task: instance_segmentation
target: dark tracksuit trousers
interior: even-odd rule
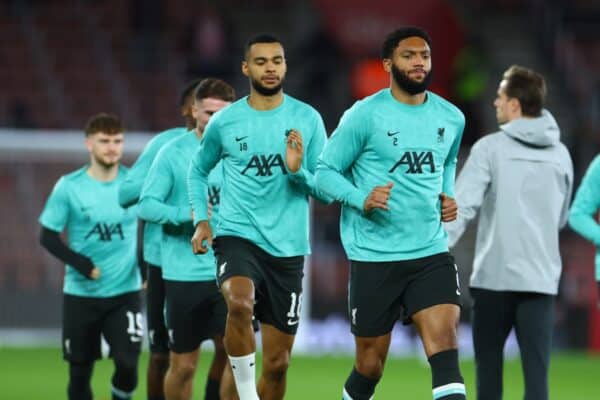
[[[520,350],[525,387],[524,400],[548,400],[548,374],[554,317],[554,295],[529,292],[495,291],[471,287],[471,294],[473,299],[472,320],[472,327],[476,366],[477,386],[477,400],[501,400],[503,388],[503,349],[510,331],[514,326]]]

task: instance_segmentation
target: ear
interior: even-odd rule
[[[90,152],[92,151],[93,143],[93,135],[89,135],[91,136],[86,136],[85,141],[85,145],[88,152]]]
[[[392,64],[392,60],[388,58],[384,58],[382,61],[383,67],[385,71],[389,73],[391,72]]]
[[[516,114],[521,114],[521,106],[519,100],[515,98],[511,98],[509,101],[510,108],[513,113]]]
[[[246,76],[250,75],[249,74],[247,61],[246,63],[245,59],[244,61],[242,61],[241,67],[242,73]]]

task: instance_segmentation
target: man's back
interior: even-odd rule
[[[460,211],[459,221],[447,225],[453,243],[464,227],[464,221],[472,218],[481,204],[471,286],[494,290],[531,291],[556,294],[561,267],[558,238],[558,231],[565,225],[572,187],[572,163],[567,149],[559,140],[559,130],[553,117],[546,111],[538,118],[520,118],[501,126],[501,131],[483,138],[474,145],[466,165],[457,182],[457,195]]]

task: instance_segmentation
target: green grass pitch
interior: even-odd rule
[[[0,348],[0,398],[8,400],[57,399],[66,399],[67,364],[63,362],[59,349],[47,348],[24,349]],[[341,388],[352,365],[352,358],[345,356],[332,356],[312,357],[295,355],[292,360],[288,376],[287,400],[325,400],[341,398]],[[552,357],[550,376],[550,389],[551,399],[562,400],[589,400],[600,399],[600,357],[579,353],[555,353]],[[384,376],[375,393],[375,399],[396,399],[431,400],[430,375],[426,361],[414,359],[388,359]],[[112,373],[111,360],[103,360],[96,363],[93,379],[93,388],[96,400],[110,400],[110,377]],[[505,400],[521,399],[523,387],[519,360],[509,360],[505,365]],[[212,354],[208,352],[202,354],[195,384],[194,399],[202,399],[204,379]],[[467,387],[468,397],[474,399],[474,366],[472,361],[466,360],[460,363]],[[140,363],[140,382],[134,398],[142,400],[146,398],[145,389],[145,371],[148,353],[144,353]]]

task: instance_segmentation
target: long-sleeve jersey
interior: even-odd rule
[[[317,188],[331,196],[342,203],[341,230],[342,242],[349,259],[359,261],[396,261],[420,258],[448,250],[446,234],[441,223],[440,192],[453,197],[456,160],[465,121],[462,112],[448,102],[431,92],[427,92],[426,101],[419,105],[407,105],[394,99],[389,89],[385,89],[356,103],[346,111],[320,157],[316,175]],[[393,185],[388,203],[389,211],[377,209],[365,213],[363,209],[365,200],[374,187],[386,185],[389,181]]]
[[[580,186],[577,191],[570,212],[569,223],[572,228],[582,236],[593,243],[597,249],[595,261],[596,271],[596,280],[600,281],[600,250],[600,226],[594,218],[594,216],[600,208],[600,156],[597,156],[592,162],[585,174]]]
[[[119,202],[122,207],[128,207],[137,203],[140,196],[143,184],[154,159],[161,148],[167,143],[177,137],[187,132],[187,128],[181,127],[167,130],[160,133],[150,140],[130,170],[125,180],[119,188]],[[160,226],[151,222],[144,223],[143,248],[143,256],[145,261],[155,266],[160,267],[160,244],[162,235]]]
[[[309,238],[309,195],[327,201],[314,187],[314,173],[318,157],[326,140],[325,128],[321,117],[312,107],[285,94],[283,101],[275,110],[259,111],[249,106],[247,97],[238,100],[212,117],[205,129],[201,145],[193,159],[188,176],[190,200],[194,211],[195,223],[207,219],[207,198],[208,174],[219,161],[223,160],[223,182],[218,224],[215,229],[215,236],[231,235],[247,239],[272,255],[282,257],[304,255],[310,253]],[[304,155],[301,168],[295,173],[290,172],[285,162],[286,146],[286,132],[293,128],[302,134]]]
[[[56,232],[61,232],[66,229],[69,247],[76,252],[90,258],[100,270],[101,274],[97,280],[90,280],[68,264],[66,267],[63,290],[66,294],[89,297],[109,297],[133,291],[140,290],[141,279],[136,260],[137,227],[136,208],[122,209],[117,200],[119,186],[127,174],[126,168],[120,167],[118,175],[114,180],[107,182],[97,181],[89,175],[86,166],[59,179],[48,199],[39,220],[41,226]]]
[[[139,210],[140,217],[145,220],[162,225],[161,255],[162,275],[164,279],[179,281],[206,281],[215,279],[215,258],[211,248],[207,254],[197,255],[193,253],[190,241],[194,231],[187,187],[187,174],[191,160],[200,143],[200,139],[193,133],[188,133],[173,140],[163,147],[156,156],[145,181],[140,199]],[[221,175],[219,165],[209,174],[209,185],[210,199],[213,205],[211,224],[215,219],[218,212],[218,203]]]

